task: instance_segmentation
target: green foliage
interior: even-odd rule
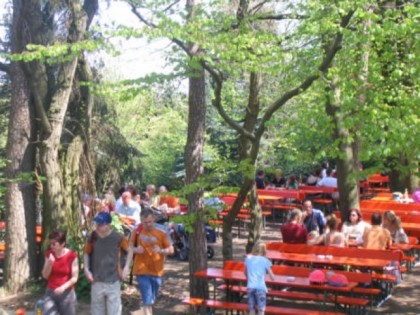
[[[66,62],[72,60],[78,56],[84,51],[95,51],[104,46],[104,42],[96,40],[83,40],[76,43],[69,43],[59,42],[49,46],[38,45],[34,44],[27,44],[27,50],[19,54],[4,54],[3,57],[7,58],[12,61],[18,61],[29,62],[37,60],[51,64]]]

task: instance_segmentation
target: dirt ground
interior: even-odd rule
[[[188,273],[188,262],[182,262],[175,258],[169,258],[166,263],[166,273],[159,297],[153,311],[155,315],[180,314],[186,314],[188,311],[187,307],[181,304],[182,299],[189,296]],[[403,283],[394,288],[393,295],[380,307],[369,310],[369,314],[420,314],[420,266],[416,266],[411,273],[405,275]],[[33,314],[33,308],[35,303],[42,294],[30,294],[24,293],[10,297],[1,296],[0,291],[0,315],[8,315],[15,314],[17,308],[24,308],[27,314]],[[123,315],[137,314],[141,313],[135,311],[139,309],[140,296],[135,285],[126,288],[123,292],[122,298],[123,310]],[[240,238],[234,237],[234,258],[237,260],[243,260],[245,255],[246,234],[242,229]],[[280,235],[279,230],[279,224],[275,223],[268,223],[263,234],[263,240],[279,240]],[[215,257],[208,262],[209,267],[222,267],[222,260],[221,239],[219,238],[215,244],[212,244],[215,250]],[[88,303],[79,302],[78,311],[77,313],[81,315],[90,314],[90,307]],[[287,306],[289,303],[281,302],[281,306]],[[305,308],[304,302],[298,306]],[[318,307],[312,304],[310,307]]]

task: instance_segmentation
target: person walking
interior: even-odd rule
[[[75,315],[77,301],[74,286],[78,279],[78,275],[79,271],[77,254],[66,247],[66,231],[54,230],[49,236],[49,241],[50,249],[45,254],[45,260],[41,275],[47,280],[47,289],[44,297],[43,314],[48,314],[53,315],[57,314],[64,315]]]
[[[121,300],[121,285],[120,281],[127,277],[129,268],[129,261],[127,260],[121,274],[120,261],[121,251],[128,251],[128,240],[120,233],[111,229],[110,224],[112,220],[111,215],[106,212],[101,212],[92,220],[96,223],[96,227],[85,247],[84,262],[84,272],[87,279],[91,284],[91,315],[103,315],[105,314],[120,315],[122,311]]]
[[[166,232],[156,225],[153,210],[146,206],[141,213],[141,224],[131,235],[129,242],[129,250],[127,258],[127,262],[131,261],[134,253],[135,255],[133,270],[133,275],[136,275],[138,286],[141,294],[143,305],[143,314],[148,315],[152,315],[152,307],[156,300],[162,282],[162,278],[164,274],[164,264],[166,255],[172,255],[174,251]],[[128,274],[128,265],[125,266],[124,274]]]
[[[252,254],[247,256],[245,260],[245,272],[247,280],[247,290],[249,310],[249,315],[255,315],[255,309],[257,309],[259,315],[265,315],[266,299],[267,288],[265,282],[265,275],[268,274],[274,281],[274,275],[271,269],[272,262],[266,258],[266,244],[260,241],[253,246]]]

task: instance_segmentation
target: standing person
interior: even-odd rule
[[[317,231],[319,234],[323,234],[326,226],[326,222],[323,214],[321,210],[315,209],[313,209],[312,202],[309,200],[305,200],[303,203],[303,224],[306,228],[308,232],[309,233],[313,231]]]
[[[128,251],[128,243],[126,238],[122,234],[112,230],[110,224],[112,220],[111,215],[106,212],[101,212],[92,220],[96,223],[96,227],[85,247],[84,262],[84,272],[87,279],[91,284],[91,315],[98,315],[110,314],[115,315],[120,315],[122,311],[121,300],[121,285],[120,281],[127,276],[129,268],[129,260],[126,261],[122,274],[120,274],[120,260],[121,250]]]
[[[141,218],[142,224],[132,234],[129,243],[129,251],[127,261],[131,261],[133,254],[136,254],[134,261],[133,274],[137,276],[137,280],[143,303],[143,313],[146,315],[152,315],[152,307],[156,300],[159,289],[162,283],[162,278],[164,274],[164,266],[165,256],[174,254],[174,250],[166,233],[160,228],[155,225],[155,220],[153,212],[150,208],[144,208],[141,214]],[[127,264],[123,273],[127,274],[129,264]]]
[[[54,230],[49,236],[50,249],[45,254],[45,261],[42,272],[42,276],[48,280],[47,285],[47,289],[44,297],[43,314],[75,315],[77,301],[74,286],[78,279],[78,275],[79,271],[77,254],[66,247],[66,232],[64,231]]]
[[[249,315],[255,315],[255,309],[257,307],[258,315],[262,315],[265,313],[267,288],[265,282],[265,275],[268,273],[270,277],[274,280],[274,275],[271,269],[272,262],[266,258],[266,245],[260,241],[253,246],[252,254],[247,256],[245,260],[245,272],[247,280],[247,290],[249,310]]]

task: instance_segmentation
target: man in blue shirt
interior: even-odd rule
[[[317,209],[313,209],[312,202],[309,200],[305,200],[303,203],[303,216],[304,214],[303,224],[306,228],[308,232],[309,233],[313,231],[318,231],[320,235],[324,233],[326,225],[326,221],[322,211]]]

